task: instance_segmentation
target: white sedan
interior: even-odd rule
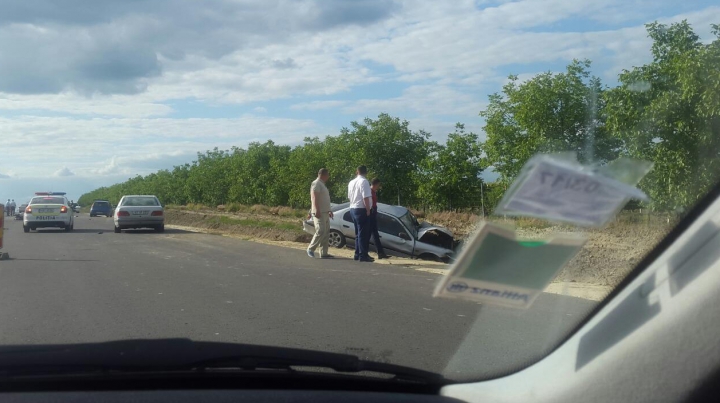
[[[159,232],[164,232],[164,209],[156,196],[152,195],[126,195],[121,198],[113,214],[114,226],[114,233],[120,233],[123,229],[140,228],[152,228]]]
[[[46,228],[50,227],[61,228],[67,231],[72,231],[74,226],[74,215],[68,199],[63,192],[36,192],[34,196],[30,201],[26,208],[23,217],[23,229],[26,233],[39,228]]]

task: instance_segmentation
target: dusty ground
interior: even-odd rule
[[[612,287],[618,284],[628,273],[672,227],[672,221],[663,219],[647,220],[629,220],[625,217],[621,217],[606,228],[599,230],[580,229],[563,226],[552,226],[533,220],[520,221],[498,218],[492,220],[516,227],[518,236],[524,238],[546,238],[558,233],[573,233],[588,237],[588,241],[583,249],[559,274],[545,291],[595,300],[601,300]],[[258,209],[254,212],[237,212],[233,213],[209,210],[167,209],[167,223],[183,229],[211,233],[302,250],[306,248],[311,236],[302,231],[297,212],[280,215]],[[449,227],[458,237],[468,237],[477,227],[480,217],[465,213],[437,213],[429,215],[426,219],[431,222]],[[406,269],[418,270],[441,274],[447,272],[448,266],[441,263],[395,258],[388,260],[379,260],[375,263]],[[332,249],[332,254],[349,257],[354,253],[349,249]]]

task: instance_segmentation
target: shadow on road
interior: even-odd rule
[[[7,260],[18,261],[35,261],[58,262],[96,262],[100,260],[88,259],[47,259],[25,258],[12,258],[12,257]]]
[[[109,231],[105,229],[75,229],[69,232],[65,232],[64,229],[58,228],[48,228],[44,229],[43,228],[36,230],[30,233],[43,234],[53,234],[57,233],[76,234],[99,233],[109,232],[112,233],[112,230]]]
[[[53,234],[64,233],[69,235],[76,234],[114,234],[113,229],[74,229],[73,231],[67,232],[59,228],[42,228],[31,232],[31,233],[42,234]],[[157,232],[153,229],[129,229],[127,230],[123,230],[122,233],[131,234],[151,234]],[[183,230],[173,229],[167,229],[162,233],[167,234],[188,234],[193,232]]]
[[[149,234],[153,233],[162,234],[190,234],[194,232],[184,230],[176,229],[172,229],[166,228],[163,233],[158,233],[153,229],[126,229],[122,230],[122,233],[127,234]]]

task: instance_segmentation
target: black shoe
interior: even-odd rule
[[[329,255],[324,255],[319,258],[323,259],[333,259],[334,257],[335,256],[331,255],[327,254]]]
[[[378,259],[389,259],[390,257],[389,255],[383,254],[382,255],[378,255]]]
[[[361,262],[374,262],[374,259],[369,257],[363,257],[358,260]]]

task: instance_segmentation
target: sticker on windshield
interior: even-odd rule
[[[493,214],[504,215],[527,216],[585,226],[600,227],[608,223],[630,199],[645,201],[649,200],[646,194],[634,186],[653,167],[649,162],[623,159],[602,168],[584,167],[566,155],[540,155],[533,158],[524,166],[523,170],[496,208]],[[624,182],[619,180],[631,177]],[[619,167],[623,169],[611,169]]]
[[[559,235],[549,239],[518,240],[513,231],[492,223],[484,222],[473,239],[465,248],[454,265],[439,284],[435,291],[434,296],[469,299],[487,304],[523,308],[528,308],[547,286],[561,268],[580,251],[587,239],[572,235]]]

